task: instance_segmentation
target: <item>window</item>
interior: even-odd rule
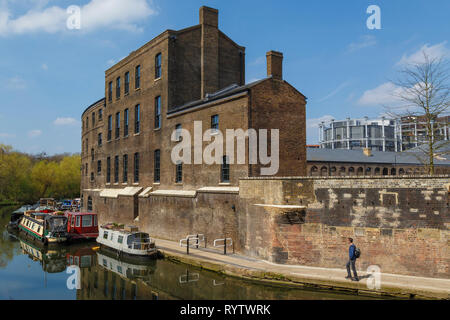
[[[88,211],[92,211],[92,198],[90,195],[88,198],[88,202],[87,209]],[[78,222],[79,215],[77,218],[77,226],[79,226],[79,220]]]
[[[127,109],[125,109],[124,114],[124,137],[127,137],[128,136],[129,120],[129,110]]]
[[[137,183],[139,182],[139,153],[135,153],[134,156],[134,182]]]
[[[157,79],[161,77],[161,55],[160,53],[155,56],[155,79]]]
[[[82,227],[91,227],[92,225],[92,216],[90,215],[85,215],[83,216],[82,217]]]
[[[112,137],[112,116],[110,116],[112,115],[108,116],[108,134],[107,138],[109,142],[110,141]]]
[[[93,112],[92,115],[92,125],[94,128],[95,124],[95,112]]]
[[[121,244],[123,243],[123,236],[118,236],[117,242]]]
[[[117,156],[115,156],[114,163],[114,183],[118,183],[119,181],[119,157]]]
[[[141,66],[140,65],[136,67],[135,74],[135,89],[141,88],[140,87],[141,70]]]
[[[109,82],[108,87],[108,101],[111,102],[112,102],[112,82]]]
[[[90,179],[91,182],[95,181],[94,180],[94,174],[95,173],[91,172]]]
[[[81,216],[76,216],[76,227],[80,227]],[[88,198],[88,211],[89,209],[89,198],[91,202],[91,206],[92,204],[92,200],[90,196]]]
[[[219,128],[219,116],[217,115],[213,115],[211,118],[211,128],[215,133]]]
[[[89,117],[87,117],[86,120],[86,129],[90,128],[89,127]]]
[[[98,113],[98,117],[99,121],[102,120],[103,114],[103,110],[101,109],[99,109]]]
[[[141,133],[140,132],[140,106],[139,104],[135,106],[135,134]]]
[[[155,150],[154,155],[154,181],[155,183],[159,183],[160,181],[160,150]]]
[[[95,214],[94,217],[93,215],[94,219],[93,225],[96,226],[97,226],[98,222],[97,221],[97,217]]]
[[[182,162],[180,161],[178,161],[176,165],[176,177],[175,182],[177,183],[181,183],[182,181]]]
[[[126,72],[125,75],[125,95],[129,93],[129,72]]]
[[[98,136],[98,146],[102,146],[102,133],[99,133]]]
[[[181,134],[182,126],[181,124],[177,124],[175,128],[176,133],[175,137],[175,141],[181,141]]]
[[[102,166],[101,160],[98,160],[97,163],[97,174],[99,175],[101,174]]]
[[[117,113],[116,114],[116,121],[115,134],[115,138],[118,139],[119,139],[120,135],[120,112],[119,112]]]
[[[159,96],[155,98],[155,129],[159,129],[161,126],[161,97]]]
[[[221,182],[228,183],[230,180],[230,169],[229,160],[227,156],[223,156],[223,162],[221,166]]]
[[[103,236],[104,239],[108,239],[108,232],[106,231],[104,231]],[[107,260],[104,260],[104,265],[106,261]],[[106,264],[107,266],[107,263]]]
[[[116,81],[116,99],[119,99],[120,98],[121,86],[121,80],[119,76]]]
[[[107,159],[107,165],[106,182],[109,183],[110,183],[111,177],[111,159],[109,156]]]
[[[94,161],[95,155],[93,147],[91,150],[91,161]]]
[[[128,181],[128,155],[123,155],[123,183],[127,183]]]

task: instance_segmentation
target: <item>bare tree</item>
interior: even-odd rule
[[[450,75],[448,65],[448,61],[443,58],[432,58],[424,51],[423,53],[424,61],[416,63],[411,63],[405,66],[399,71],[400,75],[400,80],[393,82],[398,87],[395,91],[394,95],[405,104],[397,107],[388,107],[388,113],[395,118],[403,120],[402,123],[409,122],[417,129],[418,125],[424,132],[423,136],[414,135],[414,142],[417,146],[418,152],[417,157],[422,164],[427,167],[428,174],[433,175],[435,172],[435,159],[439,159],[449,153],[450,139],[448,135],[450,102]]]

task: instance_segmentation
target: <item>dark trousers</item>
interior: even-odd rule
[[[356,261],[356,259],[352,260],[349,260],[346,265],[348,276],[351,277],[350,266],[351,266],[355,279],[356,278],[358,277],[357,274],[355,265]]]

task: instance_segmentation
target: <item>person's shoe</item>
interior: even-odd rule
[[[350,276],[346,276],[345,279],[349,279],[353,277]]]
[[[350,280],[354,281],[359,281],[358,277],[355,277]]]

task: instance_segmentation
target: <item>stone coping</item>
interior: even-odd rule
[[[123,189],[102,189],[100,192],[100,197],[107,198],[118,198],[118,196],[134,196],[142,190],[142,187],[127,187]]]
[[[306,209],[307,207],[308,206],[296,205],[285,205],[267,204],[252,204],[255,206],[268,207],[272,208],[287,209]]]
[[[336,179],[336,180],[359,179],[378,179],[383,180],[394,179],[398,180],[405,179],[436,179],[449,178],[450,180],[450,175],[403,175],[401,176],[298,176],[276,177],[245,177],[238,179],[243,181],[252,180],[281,180],[279,181],[288,180],[332,180]]]
[[[232,187],[222,186],[220,187],[204,187],[197,189],[197,192],[202,193],[226,193],[239,194],[239,187]]]
[[[193,198],[195,197],[197,192],[194,189],[193,191],[189,190],[157,190],[150,193],[150,196],[163,196],[182,197],[186,197]]]

